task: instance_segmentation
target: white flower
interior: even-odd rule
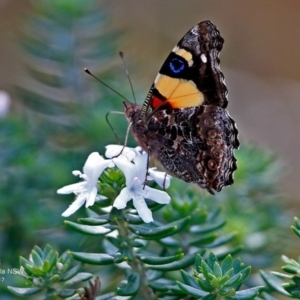
[[[73,193],[77,196],[75,200],[69,207],[61,216],[67,217],[74,213],[77,210],[85,203],[85,206],[88,207],[93,205],[96,199],[98,188],[98,179],[102,172],[108,167],[113,167],[114,165],[111,160],[106,160],[100,156],[98,152],[94,152],[89,155],[83,169],[83,173],[77,170],[71,172],[75,175],[83,179],[81,182],[65,186],[57,191],[57,193],[62,194],[68,194]]]
[[[165,189],[166,189],[170,186],[170,182],[171,176],[164,172],[160,171],[156,171],[156,168],[149,168],[148,173],[150,174],[147,177],[148,180],[153,180],[161,187]]]
[[[129,161],[132,161],[136,156],[141,154],[141,147],[132,148],[121,146],[123,145],[107,145],[106,148],[105,156],[108,158],[118,157],[122,156],[126,157]]]
[[[156,203],[166,204],[170,202],[170,196],[166,192],[157,190],[149,187],[145,185],[147,166],[148,155],[145,153],[139,155],[134,158],[134,164],[125,159],[121,156],[114,159],[113,160],[116,166],[121,169],[125,176],[126,180],[126,186],[117,197],[114,202],[113,206],[119,209],[125,208],[128,201],[133,200],[133,204],[138,213],[145,223],[153,222],[152,212],[147,206],[145,198],[158,202]]]

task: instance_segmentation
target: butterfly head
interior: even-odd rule
[[[124,107],[124,111],[127,119],[128,119],[129,122],[131,122],[135,120],[137,120],[140,115],[141,107],[134,103],[132,103],[128,101],[124,101],[123,103]]]

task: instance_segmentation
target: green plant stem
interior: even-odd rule
[[[130,250],[133,258],[132,261],[128,261],[128,263],[131,267],[133,271],[139,274],[140,274],[141,282],[141,287],[139,291],[140,297],[141,295],[144,299],[151,300],[156,300],[158,299],[151,288],[149,286],[146,274],[144,263],[141,262],[137,257],[135,251],[132,246],[128,243],[128,247]],[[123,238],[121,239],[128,241],[132,239],[131,237],[131,233],[128,229],[127,227],[127,223],[123,220],[119,220],[118,222],[117,220],[119,236]]]

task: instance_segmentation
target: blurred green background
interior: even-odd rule
[[[1,269],[17,268],[19,255],[27,256],[34,244],[44,245],[48,242],[61,251],[68,249],[98,249],[92,242],[66,230],[61,215],[74,197],[61,197],[56,194],[56,189],[77,180],[70,171],[82,168],[88,154],[94,151],[104,152],[104,145],[117,142],[105,120],[105,114],[109,111],[123,109],[122,99],[83,72],[85,66],[127,98],[133,99],[118,51],[124,51],[138,101],[141,104],[157,72],[168,53],[187,30],[199,21],[209,19],[217,25],[226,41],[221,56],[221,67],[225,75],[229,91],[229,112],[238,125],[242,147],[237,154],[239,161],[235,184],[211,200],[223,203],[226,216],[235,221],[228,224],[229,230],[242,228],[239,238],[248,248],[244,255],[259,268],[271,265],[275,254],[279,251],[278,241],[287,238],[286,233],[293,216],[297,215],[299,207],[298,200],[300,159],[299,155],[300,141],[298,132],[300,125],[300,71],[298,58],[300,46],[300,2],[296,0],[227,0],[163,1],[155,0],[133,1],[60,0],[53,1],[1,0],[0,5],[0,90],[8,94],[0,94],[0,221],[0,249]],[[118,115],[110,118],[121,140],[124,140],[126,120]],[[2,289],[16,281],[15,276],[5,274],[5,279],[0,285]],[[10,99],[9,110],[5,110],[6,96]]]

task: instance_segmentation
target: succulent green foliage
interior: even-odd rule
[[[60,256],[58,254],[50,245],[46,245],[44,249],[36,246],[31,251],[29,259],[27,259],[20,257],[21,270],[20,274],[25,280],[27,284],[32,287],[20,288],[9,286],[8,289],[15,295],[23,297],[39,293],[43,293],[47,299],[58,299],[56,298],[64,299],[72,296],[78,293],[78,284],[87,281],[93,277],[93,275],[85,272],[81,272],[83,265],[79,264],[73,266],[71,257],[66,253]]]
[[[99,277],[105,276],[110,282],[109,286],[102,285],[101,290],[101,299],[113,299],[118,296],[127,299],[183,299],[255,299],[260,293],[263,287],[257,286],[246,288],[251,268],[244,265],[240,260],[231,257],[242,250],[242,246],[236,243],[234,247],[236,232],[228,232],[222,210],[219,204],[194,188],[179,181],[174,180],[175,184],[168,190],[172,199],[171,203],[165,206],[147,200],[147,204],[153,214],[155,222],[144,224],[130,201],[124,209],[120,210],[111,207],[115,198],[125,186],[124,174],[113,168],[101,174],[101,193],[108,198],[99,200],[88,212],[88,217],[78,219],[78,221],[64,221],[68,228],[84,236],[89,236],[91,242],[98,245],[98,251],[70,251],[69,254],[78,261],[99,268]],[[32,259],[35,265],[37,274],[41,275],[43,270],[40,256],[33,252]],[[27,293],[33,293],[37,291],[37,286],[28,288]],[[270,295],[265,292],[262,296],[265,300],[270,300]],[[295,232],[299,234],[299,225],[296,221]],[[60,292],[70,295],[69,288]],[[72,282],[72,276],[67,280]],[[294,262],[292,268],[297,267]]]
[[[174,191],[174,196],[170,205],[165,206],[149,201],[148,206],[153,212],[155,221],[147,224],[143,223],[129,201],[128,207],[123,210],[112,209],[108,214],[107,209],[112,203],[106,199],[97,201],[92,210],[90,217],[79,219],[79,223],[66,221],[67,226],[84,235],[90,235],[103,239],[104,253],[70,252],[74,259],[87,264],[102,266],[110,266],[116,273],[121,274],[118,265],[125,262],[132,268],[124,272],[124,280],[117,286],[116,295],[134,297],[138,295],[152,294],[153,298],[149,297],[148,299],[175,297],[174,299],[184,299],[185,292],[176,284],[175,278],[180,277],[180,272],[188,272],[195,262],[196,257],[205,255],[207,248],[214,249],[220,249],[217,257],[221,260],[230,253],[240,252],[242,247],[226,248],[227,244],[234,239],[235,234],[220,234],[225,224],[220,207],[216,204],[198,198],[192,189],[186,188],[180,193]],[[117,192],[123,188],[125,183],[122,175],[113,169],[101,176],[102,194],[108,198],[115,197]],[[235,261],[236,271],[233,275],[244,274]],[[240,277],[231,285],[236,286],[248,276]],[[249,292],[247,300],[251,298],[251,292]],[[110,234],[117,229],[117,234]],[[257,294],[257,290],[253,290],[253,294]],[[108,293],[101,296],[111,295]]]
[[[291,298],[300,299],[300,256],[297,260],[291,259],[283,255],[282,259],[285,264],[281,269],[286,273],[276,272],[268,273],[270,272],[261,271],[261,275],[264,280],[271,289]],[[300,222],[298,218],[295,218],[294,221],[295,225],[291,227],[292,231],[300,238]]]
[[[290,215],[286,213],[284,207],[286,204],[285,197],[282,191],[282,177],[284,174],[283,163],[270,151],[264,150],[254,146],[244,144],[236,153],[238,164],[238,168],[234,175],[235,181],[233,185],[220,193],[214,197],[223,202],[224,214],[227,221],[227,225],[226,229],[230,232],[234,231],[237,233],[235,241],[244,245],[244,250],[241,258],[253,267],[253,270],[258,270],[259,268],[271,266],[281,252],[282,248],[282,243],[288,242],[287,237],[284,232],[290,221]],[[280,235],[280,243],[277,241]]]
[[[195,273],[192,275],[185,271],[181,271],[184,283],[178,282],[177,283],[181,290],[187,294],[200,299],[254,299],[260,292],[263,287],[256,287],[239,291],[241,284],[246,280],[250,273],[251,268],[243,265],[239,259],[233,260],[231,255],[226,256],[222,263],[219,263],[216,256],[211,252],[206,260],[200,255],[196,255],[195,268]]]

